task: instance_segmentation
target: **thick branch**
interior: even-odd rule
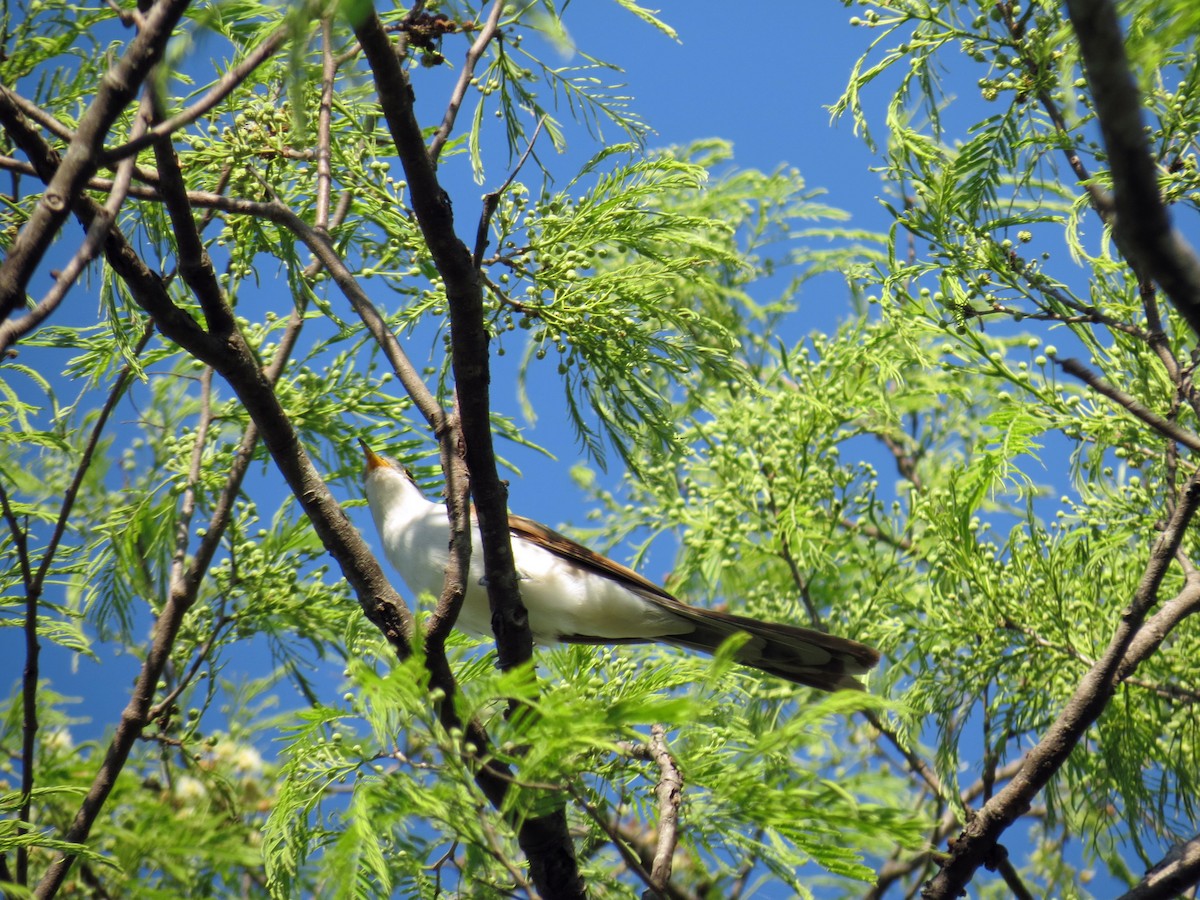
[[[507,669],[529,661],[532,656],[532,640],[518,588],[508,528],[507,491],[496,470],[490,423],[488,337],[484,327],[482,283],[469,250],[456,235],[450,201],[440,185],[413,109],[413,93],[403,67],[374,9],[354,29],[374,74],[382,108],[408,180],[413,209],[436,266],[445,283],[450,315],[452,360],[466,461],[481,534],[484,570],[501,668]]]
[[[353,27],[374,76],[382,108],[408,180],[413,209],[434,262],[444,282],[449,306],[453,367],[463,448],[479,522],[486,582],[500,666],[508,668],[526,663],[532,658],[532,641],[526,612],[520,598],[508,527],[507,492],[496,470],[490,423],[488,340],[483,317],[482,282],[469,250],[456,235],[450,201],[440,185],[413,109],[413,93],[400,59],[373,7]],[[529,861],[531,874],[540,892],[548,897],[569,898],[586,896],[565,818],[565,808],[561,805],[549,813],[524,820],[518,827],[518,840]],[[484,767],[476,775],[493,804],[503,797],[508,785],[497,786],[495,776]],[[457,534],[465,519],[465,510],[452,508],[451,525]],[[443,438],[442,447],[444,462],[452,449]],[[455,473],[452,469],[446,471],[448,482]]]
[[[1082,56],[1112,174],[1115,211],[1114,235],[1123,253],[1138,272],[1157,281],[1194,331],[1200,335],[1200,257],[1172,225],[1158,185],[1158,172],[1144,128],[1140,94],[1132,76],[1115,7],[1111,0],[1067,0],[1066,5],[1082,52]]]

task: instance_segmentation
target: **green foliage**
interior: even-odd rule
[[[748,854],[780,873],[794,871],[814,860],[828,870],[859,879],[870,876],[846,843],[886,846],[898,836],[914,847],[920,841],[922,824],[888,806],[889,786],[873,774],[845,770],[834,784],[819,772],[845,764],[843,754],[827,730],[831,715],[859,709],[864,698],[839,696],[783,713],[781,702],[791,693],[729,669],[730,663],[679,657],[669,665],[644,665],[617,651],[569,648],[546,654],[551,678],[535,696],[521,673],[502,674],[464,659],[462,712],[485,718],[500,758],[519,764],[521,782],[532,790],[509,794],[514,804],[505,817],[488,806],[462,762],[462,734],[446,731],[430,716],[431,704],[419,657],[396,667],[383,658],[350,665],[344,710],[314,709],[288,737],[285,786],[266,829],[272,888],[277,896],[294,896],[294,878],[316,849],[314,880],[351,896],[377,896],[387,883],[413,896],[431,893],[436,882],[475,896],[490,896],[511,879],[511,860],[518,853],[511,818],[535,813],[556,796],[574,796],[578,827],[602,853],[608,823],[655,815],[645,796],[660,777],[654,764],[635,755],[650,722],[671,722],[671,751],[690,784],[706,786],[686,805],[682,854],[695,867],[711,856],[719,862],[712,876],[731,880]],[[459,847],[429,838],[429,823],[454,835]],[[519,715],[505,718],[502,708],[514,696],[526,704]],[[774,785],[769,803],[763,798],[763,785]]]

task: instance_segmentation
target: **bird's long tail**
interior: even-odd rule
[[[683,607],[671,611],[693,625],[691,633],[663,636],[659,640],[712,654],[730,636],[745,632],[750,638],[734,653],[736,661],[790,681],[828,691],[844,689],[862,690],[864,685],[854,676],[864,674],[877,664],[880,657],[876,650],[859,642],[792,625],[766,622],[747,617],[694,607]]]

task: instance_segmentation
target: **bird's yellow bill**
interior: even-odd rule
[[[387,459],[374,452],[362,438],[357,439],[364,453],[368,472],[380,468],[388,468],[390,465]]]

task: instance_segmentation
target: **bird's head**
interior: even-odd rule
[[[376,495],[402,493],[416,488],[415,480],[407,468],[392,458],[374,452],[366,442],[360,438],[359,442],[365,457],[364,482],[369,501]]]

